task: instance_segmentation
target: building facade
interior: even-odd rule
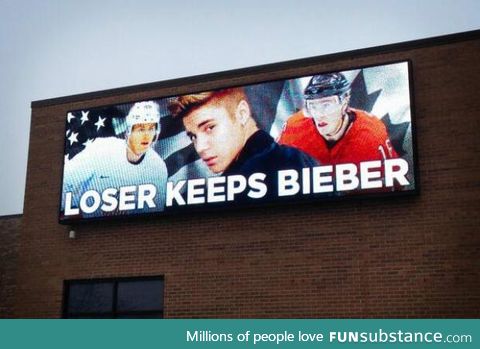
[[[15,299],[17,261],[18,251],[18,247],[21,225],[22,215],[11,215],[0,217],[0,318],[8,318],[13,317],[13,307]]]
[[[24,211],[16,261],[16,290],[11,316],[32,318],[93,317],[94,308],[83,310],[78,304],[89,297],[103,295],[108,308],[118,316],[182,318],[244,318],[445,317],[459,318],[480,316],[480,278],[478,264],[480,254],[479,179],[480,45],[480,32],[467,33],[253,68],[42,101],[33,102],[29,154]],[[65,115],[67,111],[205,90],[236,83],[246,84],[321,71],[343,70],[353,66],[381,64],[400,60],[411,61],[414,91],[412,103],[415,115],[419,194],[405,197],[366,198],[297,205],[269,206],[248,210],[196,213],[155,218],[96,222],[66,226],[58,223],[63,160]],[[135,281],[150,282],[159,299],[138,306],[145,312],[121,312],[121,294],[136,291]],[[82,284],[92,288],[77,299],[74,292],[82,292]]]

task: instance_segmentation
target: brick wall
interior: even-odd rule
[[[17,265],[17,261],[18,245],[20,233],[22,217],[21,215],[15,215],[13,216],[6,216],[0,217],[0,318],[9,318],[13,316],[13,307],[16,283],[15,281]]]
[[[241,317],[270,318],[285,317],[480,317],[480,259],[479,172],[480,42],[478,38],[444,44],[365,54],[342,58],[292,71],[287,68],[242,79],[243,83],[322,71],[408,59],[412,61],[415,98],[420,196],[341,201],[250,210],[168,217],[143,221],[93,223],[76,226],[77,239],[68,239],[68,228],[57,223],[58,202],[62,169],[65,113],[69,110],[157,97],[165,94],[167,90],[161,87],[121,95],[33,108],[24,218],[25,227],[20,244],[15,315],[19,317],[60,317],[61,313],[63,279],[155,275],[165,275],[165,317]],[[222,81],[191,84],[189,89],[204,90],[221,85]],[[188,92],[184,87],[168,88],[170,94]],[[236,79],[226,79],[222,82],[236,83]]]

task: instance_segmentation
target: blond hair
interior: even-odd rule
[[[236,107],[243,99],[248,103],[247,97],[243,89],[243,88],[238,87],[236,88],[231,88],[185,95],[179,96],[170,102],[169,109],[174,118],[182,118],[188,115],[188,114],[204,105],[211,102],[217,105],[223,105],[233,116]]]

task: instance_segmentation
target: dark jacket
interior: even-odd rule
[[[267,194],[264,199],[268,201],[273,200],[278,197],[277,188],[278,176],[277,174],[279,170],[294,169],[301,173],[302,168],[318,166],[318,162],[304,152],[292,147],[278,144],[274,140],[266,131],[259,130],[249,138],[237,159],[229,165],[222,175],[226,176],[239,174],[247,177],[254,173],[260,172],[266,174],[266,178],[265,183],[268,188]]]

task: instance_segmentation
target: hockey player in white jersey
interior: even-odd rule
[[[65,218],[94,217],[163,211],[165,204],[165,191],[168,174],[165,163],[153,148],[160,133],[160,114],[158,104],[152,101],[134,103],[126,118],[126,139],[121,139],[116,137],[98,138],[89,145],[71,160],[66,162],[64,172],[62,208]]]

